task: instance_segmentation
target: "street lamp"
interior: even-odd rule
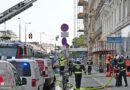
[[[42,38],[41,34],[45,34],[45,32],[40,32],[40,45],[42,41],[41,38]]]
[[[26,32],[27,34],[27,29],[26,25],[29,24],[31,24],[31,22],[26,22],[25,25],[25,45],[27,41],[27,35]]]
[[[41,41],[42,42],[41,38],[41,34],[45,34],[45,32],[40,32],[40,44],[39,42],[40,46],[40,52],[42,47]]]
[[[19,22],[19,43],[21,40],[21,22],[20,18],[18,18]]]

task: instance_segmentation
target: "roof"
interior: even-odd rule
[[[7,61],[15,61],[13,60],[21,62],[25,61],[23,62],[30,62],[35,60],[27,59],[7,59]]]

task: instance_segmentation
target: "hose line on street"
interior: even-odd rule
[[[66,84],[68,84],[72,85],[74,90],[93,90],[102,89],[106,87],[112,80],[114,76],[111,76],[107,83],[105,85],[98,87],[92,88],[82,89],[78,89],[76,88],[74,83],[69,82]],[[55,81],[62,82],[61,80],[57,80]],[[63,88],[62,87],[62,89],[63,89]]]

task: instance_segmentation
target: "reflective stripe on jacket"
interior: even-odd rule
[[[86,71],[85,70],[85,67],[81,64],[75,64],[73,67],[73,72],[76,74],[82,74],[82,70]]]
[[[64,60],[60,60],[60,66],[64,66],[65,65],[65,61]]]

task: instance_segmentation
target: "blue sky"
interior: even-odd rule
[[[12,30],[18,35],[19,32],[17,31],[19,30],[18,25],[19,25],[18,18],[19,16],[21,18],[22,32],[22,40],[23,42],[25,38],[24,34],[25,28],[25,22],[31,22],[31,24],[29,25],[27,25],[27,33],[33,32],[33,39],[31,40],[27,39],[27,41],[40,41],[40,32],[45,32],[45,34],[42,34],[42,42],[55,43],[54,40],[56,35],[59,35],[60,37],[61,33],[60,27],[63,23],[67,23],[69,26],[69,31],[68,29],[69,35],[69,37],[67,39],[68,43],[71,44],[71,42],[74,36],[74,0],[36,0],[38,1],[34,3],[33,7],[30,8],[6,22],[6,28],[10,30]],[[16,4],[21,1],[24,1],[22,0],[1,0],[0,7],[0,13]],[[0,30],[2,30],[4,29],[4,25],[2,24],[0,24]],[[61,37],[59,40],[59,44],[61,44]]]

